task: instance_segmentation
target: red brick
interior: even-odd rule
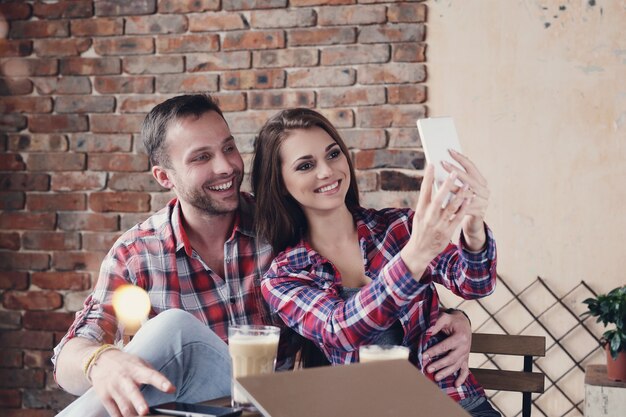
[[[121,235],[121,232],[109,233],[97,232],[99,233],[83,233],[82,235],[83,249],[87,251],[100,251],[105,252],[109,250]],[[83,289],[88,289],[88,287]]]
[[[145,94],[154,92],[154,77],[150,76],[124,76],[120,77],[95,77],[94,87],[99,93],[106,94],[116,94],[120,93],[125,94],[132,94],[134,93]]]
[[[254,70],[232,71],[224,73],[221,79],[221,88],[225,90],[265,89],[272,88],[282,88],[285,84],[285,72],[281,69],[272,69],[264,70]]]
[[[0,232],[0,249],[11,250],[18,250],[20,247],[20,237],[19,233],[13,232]]]
[[[61,60],[61,73],[65,75],[106,75],[121,74],[121,62],[119,58],[108,57],[106,58],[84,58],[65,58]]]
[[[413,148],[422,146],[417,130],[414,128],[397,128],[393,129],[387,129],[389,136],[389,147],[392,148],[411,147]]]
[[[80,248],[80,237],[77,233],[55,232],[25,232],[22,237],[24,248],[32,250],[42,250],[46,251],[51,250],[72,250]]]
[[[52,111],[52,101],[50,98],[36,97],[9,97],[1,100],[0,103],[0,112],[7,113],[48,113]]]
[[[266,49],[285,48],[285,35],[283,31],[247,31],[229,32],[225,34],[222,45],[222,49],[226,51],[231,50],[243,50]]]
[[[53,352],[49,350],[24,350],[24,363],[25,367],[30,368],[36,368],[51,369],[52,367],[51,359]],[[64,329],[66,330],[70,327],[68,326]],[[51,314],[49,313],[43,313],[46,314]]]
[[[423,85],[395,85],[387,87],[387,95],[388,103],[393,104],[400,104],[423,103],[426,99],[426,87]]]
[[[340,109],[321,109],[320,111],[335,127],[339,129],[344,128],[349,128],[354,126],[354,113],[349,109]]]
[[[254,67],[258,68],[279,67],[283,68],[288,67],[301,67],[316,66],[319,61],[319,53],[317,49],[313,49],[299,48],[295,49],[291,49],[258,51],[253,52],[253,59]]]
[[[120,230],[127,230],[135,226],[136,224],[141,223],[147,219],[150,215],[150,213],[121,213],[120,216]],[[154,211],[162,208],[165,204],[156,205],[153,198],[152,206]],[[165,194],[171,194],[169,193],[161,193],[158,195]]]
[[[21,95],[30,94],[33,90],[33,86],[32,82],[28,79],[24,78],[6,78],[0,77],[0,96],[6,96]]]
[[[33,42],[29,40],[12,40],[0,39],[0,57],[22,57],[30,55],[32,51],[33,47]]]
[[[3,154],[0,154],[0,169],[4,171],[20,171],[25,169],[25,165],[23,159],[21,155],[16,153],[7,153]]]
[[[142,123],[145,116],[143,115],[97,115],[95,114],[90,116],[91,126],[91,131],[94,133],[129,133],[140,132]]]
[[[50,312],[26,311],[23,318],[24,328],[31,330],[65,331],[69,328],[73,321],[74,317],[74,313]],[[89,276],[85,273],[75,275]],[[89,289],[87,288],[79,288],[82,289]],[[75,287],[73,289],[80,289]]]
[[[13,329],[14,330],[18,330],[22,328],[22,316],[20,312],[12,311],[6,311],[2,310],[4,311],[0,311],[0,329],[5,330]],[[21,358],[21,354],[18,361],[17,358],[3,358],[4,353],[0,351],[0,367],[22,367]]]
[[[46,133],[87,131],[89,129],[88,125],[87,116],[81,115],[53,115],[49,115],[29,116],[29,128],[32,133]]]
[[[304,107],[311,108],[315,106],[315,93],[312,91],[284,91],[273,91],[267,92],[255,91],[249,93],[250,109],[280,109],[294,107]]]
[[[224,10],[245,10],[264,9],[279,8],[283,8],[287,6],[287,0],[222,0],[222,6]]]
[[[0,132],[16,132],[21,130],[25,128],[27,124],[27,120],[26,117],[18,114],[0,114]]]
[[[106,173],[90,172],[70,172],[66,173],[54,173],[51,178],[51,191],[91,191],[104,189],[106,182]]]
[[[5,293],[3,297],[3,306],[8,309],[19,310],[52,310],[62,307],[62,297],[58,292],[52,291],[31,291],[33,290],[26,292],[9,291]]]
[[[42,388],[44,385],[44,378],[45,376],[43,370],[39,369],[24,369],[10,370],[0,369],[0,387],[5,388]],[[8,417],[10,414],[4,414],[4,409],[2,414]],[[11,410],[5,410],[9,413]],[[20,414],[12,414],[16,416]]]
[[[11,331],[0,333],[0,346],[5,347],[14,348],[45,349],[52,348],[52,333],[40,331]],[[5,378],[0,377],[0,381]]]
[[[391,25],[387,25],[371,26],[367,26],[361,29],[358,38],[360,43],[381,43],[404,42],[420,42],[424,40],[425,26],[421,24],[399,24]]]
[[[74,401],[77,398],[60,389],[53,390],[43,389],[28,389],[23,391],[23,404],[25,408],[34,409],[45,409],[49,407],[53,410],[60,410],[64,408]],[[49,361],[46,365],[47,369],[51,367],[51,364]]]
[[[81,153],[32,153],[28,155],[27,164],[28,171],[79,171],[84,170],[85,167],[86,155]]]
[[[363,192],[374,191],[378,189],[378,181],[379,183],[378,174],[376,171],[368,170],[364,171],[360,170],[356,174],[357,184],[358,188],[361,193]]]
[[[0,269],[7,270],[44,270],[49,268],[49,257],[47,254],[39,253],[30,253],[20,252],[14,253],[4,252],[0,252]]]
[[[151,54],[155,52],[154,39],[150,37],[116,37],[114,38],[106,38],[96,39],[94,42],[94,48],[97,54],[105,56],[108,55],[134,55]]]
[[[124,22],[122,18],[98,18],[94,19],[81,19],[71,20],[71,30],[72,36],[104,36],[121,35],[123,32]]]
[[[377,149],[386,147],[387,143],[385,131],[382,129],[347,129],[339,132],[343,140],[350,149],[354,148],[363,149]]]
[[[126,34],[154,34],[163,35],[173,33],[182,33],[187,31],[188,24],[187,19],[184,15],[178,15],[175,14],[171,15],[132,16],[126,18],[125,31]]]
[[[95,271],[99,271],[101,263],[107,252],[65,252],[54,252],[51,266],[57,270],[63,271],[66,270],[71,271],[80,270]]]
[[[50,179],[48,175],[44,174],[30,174],[15,173],[11,174],[0,174],[0,190],[17,191],[47,191],[49,188]]]
[[[14,77],[20,77],[50,75],[54,75],[58,74],[58,60],[54,59],[34,59],[12,58],[2,62],[2,72],[5,76]]]
[[[189,30],[192,32],[201,32],[224,31],[237,30],[246,28],[246,24],[240,14],[234,13],[205,13],[201,14],[193,14],[189,16]]]
[[[232,132],[235,133],[257,133],[263,125],[272,115],[276,114],[275,110],[261,110],[257,111],[234,112],[225,114],[225,118],[229,125]]]
[[[358,0],[290,0],[290,6],[294,7],[311,6],[316,6],[321,5],[319,6],[336,5],[344,5],[355,4]]]
[[[0,15],[2,15],[4,19],[8,21],[28,19],[31,15],[32,12],[30,4],[17,1],[13,2],[7,2],[3,4],[0,4]]]
[[[150,172],[146,172],[144,173],[115,173],[111,174],[108,184],[108,188],[115,191],[131,191],[154,192],[158,192],[162,190],[162,188],[154,178]]]
[[[121,113],[140,113],[145,114],[151,110],[155,106],[160,103],[164,101],[166,97],[160,96],[148,95],[146,96],[129,96],[121,99],[118,109]]]
[[[78,1],[75,0],[71,1],[61,1],[54,3],[35,3],[34,5],[33,14],[37,17],[43,19],[76,18],[83,17],[89,17],[93,15],[92,1]]]
[[[85,210],[86,206],[86,198],[85,194],[71,193],[54,194],[46,193],[29,193],[27,197],[27,209],[30,211],[70,211]]]
[[[116,0],[99,0],[95,2],[95,14],[98,16],[114,16],[139,15],[152,14],[156,12],[156,0],[136,0],[128,2]]]
[[[202,75],[162,75],[156,78],[156,91],[160,93],[186,93],[199,92],[218,91],[218,75],[216,74]]]
[[[17,409],[15,410],[7,410],[3,417],[53,417],[57,414],[55,410],[41,409]]]
[[[246,98],[245,93],[241,92],[242,93],[218,93],[212,95],[218,102],[222,111],[225,112],[241,111],[246,109]]]
[[[426,20],[427,6],[423,3],[402,3],[398,4],[392,4],[388,6],[387,13],[388,22],[398,23],[396,22],[425,22]]]
[[[55,101],[55,111],[58,113],[106,113],[113,112],[115,107],[115,98],[110,96],[66,96],[62,97],[57,97]]]
[[[380,182],[381,190],[390,191],[418,191],[420,188],[422,180],[422,176],[414,173],[410,175],[409,172],[383,170],[380,173]]]
[[[54,290],[68,290],[79,291],[91,289],[90,277],[88,273],[70,272],[36,272],[31,274],[31,283],[41,289]],[[110,246],[103,250],[108,250],[112,246]],[[32,329],[35,327],[26,326]],[[51,329],[54,330],[63,330],[61,329]],[[69,326],[65,326],[66,329]]]
[[[318,16],[318,25],[323,26],[350,25],[366,25],[378,23],[384,23],[386,20],[386,7],[383,5],[360,5],[356,6],[348,6],[328,7],[320,8]]]
[[[73,151],[80,152],[128,152],[131,150],[132,138],[130,134],[103,134],[79,133],[71,136],[70,141],[70,147]]]
[[[61,230],[92,231],[119,231],[117,215],[94,213],[59,213],[58,228]]]
[[[153,74],[176,73],[180,73],[184,71],[183,56],[157,56],[141,57],[131,56],[124,59],[123,67],[125,72],[132,74]]]
[[[17,134],[8,136],[8,149],[13,151],[26,152],[38,152],[61,151],[66,151],[68,148],[66,136],[61,134]]]
[[[363,107],[358,110],[359,127],[410,127],[414,126],[417,119],[425,117],[426,111],[424,105],[398,105],[396,106],[387,106]]]
[[[158,6],[158,13],[186,13],[210,11],[215,11],[219,10],[220,4],[220,0],[160,0]]]
[[[15,39],[20,38],[24,38],[29,39],[34,38],[65,37],[69,36],[69,23],[66,21],[57,21],[39,20],[37,21],[13,21],[11,24],[10,32],[10,37]]]
[[[44,57],[78,56],[90,48],[92,43],[91,39],[79,38],[74,39],[52,39],[36,40],[34,43],[34,50],[37,56]]]
[[[387,45],[350,45],[348,46],[343,46],[329,47],[322,49],[321,56],[321,64],[324,66],[354,64],[377,63],[387,62],[390,57],[390,47]]]
[[[223,53],[219,52],[208,54],[190,54],[186,56],[187,72],[216,71],[234,69],[241,69],[250,68],[251,62],[251,52],[245,51],[239,51],[235,52],[227,52]]]
[[[298,69],[288,72],[287,87],[305,87],[344,86],[353,85],[356,80],[356,71],[351,68],[330,67],[330,68],[319,67],[315,68]]]
[[[426,78],[426,69],[423,64],[401,63],[395,63],[392,65],[367,65],[360,68],[358,76],[358,81],[363,84],[406,84],[423,82]]]
[[[87,94],[91,93],[91,83],[88,77],[72,76],[66,76],[62,77],[52,77],[32,78],[37,91],[40,95],[65,94]]]
[[[5,212],[0,214],[0,226],[4,229],[21,230],[19,229],[30,230],[53,230],[54,228],[56,218],[54,213],[39,213],[17,212]]]
[[[10,390],[6,390],[2,389],[4,390],[0,390],[0,407],[5,408],[20,408],[22,403],[22,396],[21,391],[16,389]]]
[[[250,18],[251,27],[256,28],[281,28],[302,27],[315,26],[316,22],[316,15],[313,9],[291,9],[287,10],[251,11]]]
[[[356,32],[355,28],[313,28],[311,29],[299,29],[289,30],[287,36],[289,46],[315,46],[337,44],[355,43],[356,39]]]
[[[157,53],[175,53],[198,52],[210,52],[219,50],[219,35],[215,34],[208,35],[206,34],[193,34],[189,35],[163,36],[157,37],[156,42]]]
[[[0,289],[8,290],[12,289],[17,290],[26,290],[29,284],[27,272],[9,271],[0,271]]]
[[[24,208],[25,202],[25,193],[19,192],[4,192],[0,191],[0,210],[20,210]]]
[[[422,152],[413,150],[403,149],[379,149],[377,150],[365,150],[356,152],[354,160],[355,164],[355,168],[360,169],[385,168],[417,169],[423,169],[424,165],[424,156]]]
[[[392,60],[395,62],[424,62],[426,59],[425,52],[426,54],[426,44],[422,43],[400,43],[392,45]]]
[[[92,193],[89,197],[89,205],[90,209],[96,212],[147,212],[150,208],[150,195],[146,193],[134,192],[98,192],[96,193]]]

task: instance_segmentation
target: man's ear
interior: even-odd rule
[[[152,174],[158,183],[165,188],[170,189],[174,188],[174,184],[171,180],[169,174],[166,169],[159,165],[154,165],[151,169]]]

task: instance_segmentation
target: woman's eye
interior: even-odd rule
[[[302,171],[309,170],[312,166],[312,164],[308,162],[306,163],[304,163],[298,166],[297,169],[298,171]]]
[[[340,156],[341,153],[340,150],[335,150],[331,151],[328,157],[328,159],[334,159]]]

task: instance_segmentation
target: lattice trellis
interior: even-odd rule
[[[534,368],[546,375],[545,393],[533,395],[532,415],[549,417],[560,416],[584,416],[584,378],[585,366],[589,363],[603,363],[604,356],[598,342],[598,336],[603,333],[603,328],[590,318],[580,319],[579,315],[587,308],[580,301],[598,294],[583,280],[562,296],[558,296],[547,284],[545,280],[539,277],[529,285],[517,293],[500,276],[496,294],[480,300],[463,300],[456,306],[467,312],[472,319],[474,332],[546,336],[546,356],[534,360]],[[469,366],[497,369],[522,369],[522,358],[472,354]],[[492,391],[488,393],[493,403],[503,415],[509,417],[521,415],[521,394],[517,393]]]

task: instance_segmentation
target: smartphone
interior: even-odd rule
[[[171,402],[150,407],[150,413],[186,417],[223,417],[238,416],[242,414],[242,408],[234,408],[214,406],[198,404],[192,404],[177,402]]]

